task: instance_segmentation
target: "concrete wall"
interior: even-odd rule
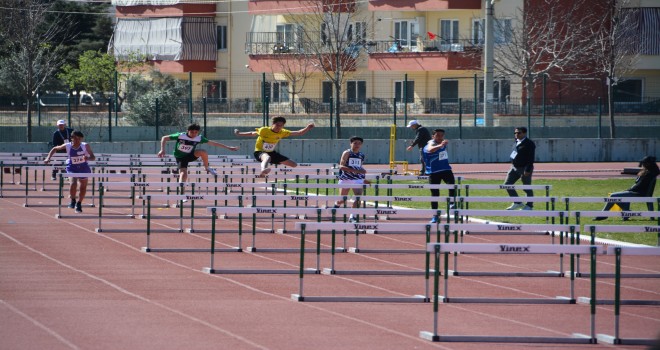
[[[621,139],[573,138],[566,139],[550,138],[536,138],[537,149],[536,158],[538,162],[578,162],[637,161],[646,155],[660,155],[660,142],[659,138],[635,139],[631,138]],[[450,162],[455,163],[490,163],[507,162],[513,143],[512,139],[449,139]],[[294,139],[281,140],[279,147],[280,152],[298,162],[337,162],[342,152],[350,146],[348,140]],[[119,142],[89,142],[95,153],[156,154],[160,147],[157,141],[123,141]],[[362,149],[366,156],[367,163],[378,164],[389,164],[389,139],[367,139]],[[254,139],[232,139],[215,139],[222,143],[241,146],[239,152],[232,152],[219,148],[203,145],[212,154],[253,154]],[[49,149],[46,142],[30,143],[0,142],[0,152],[45,152]],[[398,139],[395,146],[396,160],[418,163],[419,150],[406,151],[407,141]],[[171,152],[174,142],[168,142],[167,152]]]

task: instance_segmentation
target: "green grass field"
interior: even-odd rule
[[[634,178],[628,179],[606,179],[602,180],[588,179],[542,180],[534,180],[533,185],[551,185],[550,196],[555,197],[604,197],[613,192],[623,191],[631,186],[634,182]],[[658,244],[658,233],[600,233],[597,237],[615,240],[654,246]],[[608,224],[625,225],[649,225],[654,226],[659,225],[658,221],[647,218],[632,218],[627,221],[617,218],[610,218],[604,221],[595,221],[591,218],[581,218],[581,225],[599,224],[604,225]],[[483,217],[482,219],[501,222],[527,224],[545,224],[547,219],[539,217]],[[470,203],[470,209],[505,209],[511,203]],[[395,189],[392,194],[404,196],[419,196],[430,195],[429,190],[403,189]],[[570,211],[581,210],[601,210],[603,205],[599,203],[576,203],[571,205]],[[502,190],[470,190],[470,196],[506,196],[506,192]],[[502,184],[502,180],[464,180],[461,184]],[[648,211],[646,203],[634,203],[630,206],[632,211]],[[420,202],[406,203],[404,206],[414,208],[431,208],[428,204]],[[565,210],[565,203],[557,203],[555,210]],[[545,210],[545,203],[537,203],[536,209]],[[544,196],[543,191],[535,191],[535,196]],[[399,182],[400,183],[428,183],[425,181]],[[448,191],[442,190],[440,196],[446,196]],[[366,193],[371,196],[374,190],[370,189]],[[440,202],[440,209],[445,208],[445,204]],[[524,196],[524,192],[519,191],[519,195]]]

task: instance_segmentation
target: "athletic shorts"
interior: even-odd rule
[[[270,163],[273,164],[279,164],[288,160],[289,160],[289,158],[285,156],[280,154],[276,151],[267,152],[261,151],[254,151],[254,156],[257,161],[261,162],[260,156],[264,153],[269,154],[270,158]]]
[[[179,169],[187,169],[188,167],[189,162],[193,162],[197,160],[199,158],[193,154],[195,153],[191,153],[181,158],[176,158],[176,161]]]
[[[353,184],[358,185],[355,187],[351,189],[356,189],[360,190],[364,187],[362,186],[364,183],[364,179],[340,179],[338,182],[338,184]]]

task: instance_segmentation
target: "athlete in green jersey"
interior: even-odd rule
[[[208,143],[210,145],[220,147],[234,151],[238,150],[238,147],[229,146],[213,141],[209,140],[205,137],[200,135],[201,128],[199,124],[194,123],[189,125],[186,132],[180,132],[161,137],[161,149],[157,155],[162,158],[165,154],[165,145],[168,140],[176,140],[173,154],[178,165],[179,171],[179,182],[186,182],[188,175],[188,163],[195,161],[201,157],[206,171],[214,175],[218,175],[215,169],[209,167],[208,155],[207,151],[200,149],[195,149],[198,144]]]

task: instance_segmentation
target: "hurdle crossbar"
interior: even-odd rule
[[[569,244],[573,244],[575,240],[575,226],[564,225],[489,223],[484,224],[455,224],[445,225],[445,229],[448,230],[445,237],[449,237],[451,231],[454,235],[454,243],[464,243],[464,235],[478,235],[482,234],[491,235],[547,235],[552,237],[551,244],[555,244],[554,236],[559,235],[559,245]],[[453,269],[448,272],[455,276],[526,277],[560,277],[564,276],[563,269],[563,254],[559,254],[559,267],[558,271],[532,272],[527,271],[509,272],[477,271],[459,271],[458,258],[459,254],[455,253],[453,256]],[[521,211],[471,210],[454,210],[456,216],[466,212],[472,215],[479,214],[490,215],[501,214],[515,217],[517,213],[527,217],[534,216],[534,211]],[[541,216],[550,215],[565,216],[567,213],[536,211]],[[446,243],[450,243],[447,239]]]
[[[590,306],[590,328],[589,335],[575,333],[572,337],[542,337],[520,336],[444,335],[438,334],[438,314],[440,297],[439,293],[440,265],[440,255],[445,254],[445,272],[447,272],[447,255],[451,253],[477,253],[534,255],[539,254],[591,254],[591,270],[595,273],[596,265],[596,256],[601,248],[597,246],[558,245],[540,244],[508,244],[504,246],[500,244],[443,243],[428,243],[427,250],[434,253],[434,261],[435,271],[434,276],[433,309],[433,331],[420,331],[420,337],[434,342],[490,342],[513,343],[559,343],[582,344],[593,344],[597,342],[595,335],[595,323],[596,305],[593,301]],[[596,288],[595,278],[591,278],[591,291],[592,301],[596,298]],[[514,303],[520,303],[526,301],[518,299]],[[447,279],[447,273],[443,278]]]

